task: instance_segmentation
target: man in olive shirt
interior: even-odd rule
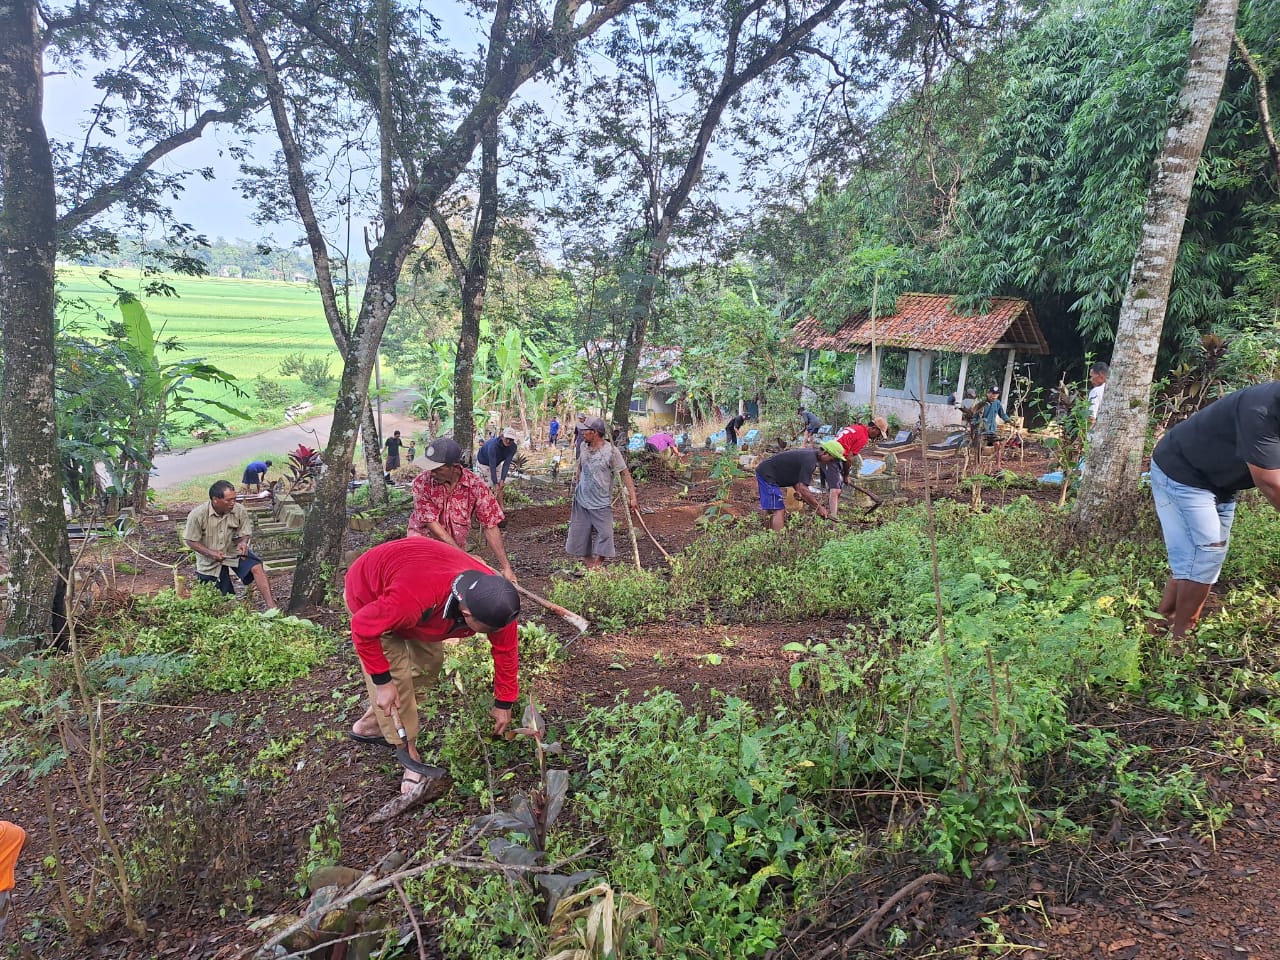
[[[209,490],[210,501],[194,509],[186,520],[183,537],[188,547],[196,553],[196,577],[198,582],[214,584],[221,593],[233,596],[235,592],[231,579],[232,569],[246,586],[252,584],[258,587],[268,611],[277,607],[261,559],[249,550],[249,540],[252,530],[252,520],[244,507],[237,503],[234,485],[224,479],[214,483]]]
[[[1227,553],[1238,491],[1256,486],[1273,506],[1280,510],[1280,380],[1232,392],[1170,429],[1153,450],[1150,478],[1152,490],[1170,562],[1171,572],[1157,610],[1172,639],[1181,639],[1194,628],[1212,584],[1216,582]]]
[[[830,514],[809,489],[809,482],[818,466],[844,460],[843,448],[837,441],[829,440],[817,447],[808,447],[785,451],[768,458],[760,463],[756,469],[757,483],[764,523],[774,531],[782,531],[785,523],[785,503],[781,488],[789,486],[821,517],[827,518]]]

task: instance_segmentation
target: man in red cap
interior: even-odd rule
[[[420,760],[415,743],[418,730],[417,696],[435,685],[443,662],[443,640],[487,633],[494,665],[493,733],[503,733],[510,725],[512,708],[518,697],[518,631],[519,597],[512,583],[463,551],[435,540],[420,537],[381,543],[356,559],[345,576],[345,599],[351,614],[352,639],[363,669],[371,704],[348,735],[359,742],[395,746],[401,743],[396,727],[396,715],[406,731],[407,749],[414,760]],[[423,778],[407,768],[402,779],[402,792],[410,792]]]
[[[842,428],[834,438],[843,448],[844,454],[839,471],[832,470],[825,473],[828,485],[828,512],[833,519],[837,514],[840,496],[843,488],[850,480],[850,470],[852,458],[860,453],[871,440],[879,440],[886,436],[888,431],[888,423],[885,418],[878,416],[872,418],[868,425],[857,423]]]

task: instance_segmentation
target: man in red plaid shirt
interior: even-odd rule
[[[506,518],[495,498],[479,476],[462,465],[462,450],[454,440],[440,437],[430,443],[417,463],[426,469],[413,482],[414,509],[408,523],[407,537],[433,537],[465,551],[473,513],[479,523],[484,537],[496,559],[498,572],[514,583],[516,578],[508,559],[499,526]]]

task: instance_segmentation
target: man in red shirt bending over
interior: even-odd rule
[[[831,517],[836,517],[838,510],[838,505],[843,487],[850,482],[850,471],[852,458],[859,454],[871,440],[879,440],[887,436],[888,422],[884,417],[875,416],[868,425],[857,423],[847,426],[839,431],[834,438],[843,447],[845,454],[844,461],[831,465],[824,475],[828,485],[828,512]]]
[[[363,669],[371,704],[348,735],[360,742],[396,746],[400,743],[392,711],[396,711],[406,731],[407,748],[412,758],[420,760],[415,743],[418,730],[417,696],[434,686],[443,662],[443,640],[487,633],[494,663],[493,733],[500,734],[510,726],[512,708],[518,697],[518,631],[519,597],[511,583],[474,558],[454,547],[432,539],[419,537],[382,543],[360,556],[347,571],[344,596],[351,615],[352,638]],[[407,793],[422,780],[419,774],[406,769],[400,789]]]

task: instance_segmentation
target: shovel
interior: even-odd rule
[[[398,760],[406,769],[432,779],[444,777],[447,773],[446,769],[426,764],[413,758],[408,750],[406,730],[400,719],[397,708],[393,707],[391,711],[392,717],[397,729],[397,733],[401,742],[396,747],[395,753]]]

